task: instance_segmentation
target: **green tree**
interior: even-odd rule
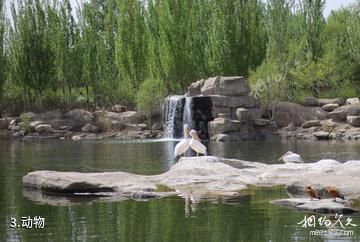
[[[1,99],[3,90],[3,86],[5,82],[6,64],[6,60],[7,58],[4,46],[5,47],[4,43],[5,39],[5,19],[4,0],[0,0],[0,101]]]
[[[161,105],[162,101],[166,94],[166,88],[164,84],[161,80],[153,79],[147,79],[141,84],[138,92],[137,93],[136,98],[137,106],[140,111],[145,114],[147,118],[150,123],[150,126],[152,126],[152,118],[155,114],[159,114],[161,111]]]
[[[147,77],[147,29],[145,23],[145,9],[142,2],[137,0],[117,0],[117,7],[119,11],[117,39],[116,44],[116,62],[119,69],[121,81],[122,83],[126,82],[130,83],[133,89],[137,90],[142,82]]]

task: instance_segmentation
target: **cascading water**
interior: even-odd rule
[[[182,96],[171,96],[167,98],[166,98],[165,102],[164,111],[164,137],[167,138],[176,138],[181,137],[182,133],[183,110],[184,102],[184,97]]]
[[[192,108],[192,97],[186,97],[185,101],[183,117],[183,125],[187,124],[190,131],[193,127],[193,123]]]

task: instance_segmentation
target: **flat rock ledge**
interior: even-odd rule
[[[335,186],[349,199],[360,199],[360,191],[360,161],[349,161],[345,163],[341,163],[334,160],[322,160],[315,163],[293,164],[276,164],[268,165],[262,163],[208,156],[200,157],[183,157],[165,173],[151,176],[139,175],[123,172],[83,173],[74,172],[38,171],[31,172],[23,177],[24,196],[38,202],[43,202],[44,196],[27,191],[30,189],[39,193],[72,196],[84,196],[89,195],[93,196],[110,197],[118,199],[146,199],[167,197],[177,195],[183,197],[190,194],[201,199],[213,198],[218,199],[234,198],[244,196],[251,186],[266,186],[287,185],[287,191],[290,196],[308,198],[304,191],[304,185],[311,185],[322,190],[328,186]]]
[[[309,211],[318,213],[335,214],[349,214],[355,212],[357,212],[357,210],[352,208],[351,207],[352,202],[347,200],[343,201],[337,200],[339,201],[334,202],[332,199],[312,200],[301,198],[292,198],[288,199],[281,199],[272,201],[273,204],[275,204],[291,208],[294,208],[300,210]]]

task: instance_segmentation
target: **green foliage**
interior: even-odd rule
[[[263,64],[254,71],[250,72],[250,76],[249,80],[251,89],[251,95],[255,96],[261,103],[261,104],[267,108],[272,102],[276,101],[289,99],[290,94],[287,87],[285,78],[285,73],[281,72],[280,68],[275,61],[271,60],[267,62],[263,62]]]
[[[3,86],[5,82],[6,62],[6,55],[4,46],[5,36],[5,22],[4,5],[4,1],[2,0],[0,0],[0,101],[2,96],[3,90]]]
[[[166,94],[166,89],[164,84],[161,80],[155,79],[149,79],[144,81],[141,85],[136,97],[137,105],[139,110],[145,114],[151,123],[151,117],[155,114],[159,114],[161,109],[160,107],[162,100]]]
[[[30,123],[30,118],[26,113],[22,113],[20,116],[21,123],[20,127],[23,132],[28,133],[29,132],[31,128]]]
[[[8,104],[20,98],[24,110],[38,108],[55,103],[60,106],[70,108],[79,104],[86,104],[90,107],[109,106],[118,103],[132,106],[136,104],[148,115],[155,112],[152,105],[145,101],[156,85],[162,86],[155,96],[155,103],[165,92],[182,93],[189,84],[198,79],[216,75],[249,75],[253,91],[263,103],[281,100],[296,100],[307,94],[322,97],[356,95],[360,87],[360,3],[348,8],[335,11],[325,20],[323,14],[325,0],[270,0],[266,1],[254,0],[150,0],[146,1],[132,0],[85,0],[76,10],[78,16],[74,16],[71,1],[19,0],[11,4],[11,20],[4,15],[3,0],[0,0],[0,91],[6,89],[2,99]]]

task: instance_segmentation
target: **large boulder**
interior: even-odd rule
[[[260,109],[261,108],[249,108],[251,109],[247,109],[247,115],[248,121],[254,120],[257,119],[261,119],[262,113]]]
[[[335,103],[329,103],[331,104],[326,104],[322,106],[322,109],[326,111],[331,112],[337,108],[339,108],[339,104]]]
[[[335,98],[331,99],[318,99],[318,104],[319,106],[323,106],[329,104],[338,104],[339,106],[344,104],[345,103],[343,99],[339,98]]]
[[[232,111],[229,107],[215,106],[213,104],[212,109],[212,116],[216,118],[217,117],[223,116],[222,117],[226,116],[230,118],[232,115]]]
[[[237,120],[233,120],[225,118],[217,118],[212,121],[208,123],[209,126],[208,130],[211,137],[216,135],[218,134],[222,134],[232,132],[236,132],[241,131],[242,127],[244,126],[241,122]]]
[[[46,124],[40,124],[35,127],[35,131],[40,134],[46,134],[53,133],[54,131],[52,127],[50,126],[52,125]]]
[[[228,77],[222,77],[218,76],[216,77],[212,77],[206,80],[204,84],[201,89],[201,93],[204,95],[215,95],[236,96],[245,96],[249,94],[249,87],[247,81],[244,77],[240,76]]]
[[[358,211],[355,209],[350,207],[351,203],[349,200],[347,205],[346,202],[335,202],[334,203],[332,199],[310,200],[309,198],[290,198],[288,199],[281,199],[272,201],[273,204],[277,204],[283,206],[293,208],[300,210],[308,211],[316,213],[335,214],[347,214],[352,213]],[[304,187],[301,188],[304,190]]]
[[[214,136],[213,135],[212,140],[213,140],[217,142],[229,142],[230,140],[230,136],[227,134],[218,134]]]
[[[290,102],[279,102],[276,106],[275,111],[274,120],[279,128],[284,127],[292,123],[296,126],[301,126],[305,121],[312,120],[321,120],[325,119],[326,112],[321,108],[319,107],[305,107],[299,104]],[[275,110],[274,109],[273,104],[271,106],[271,110]]]
[[[248,109],[244,108],[237,108],[235,114],[237,119],[242,122],[246,122],[253,121],[259,119],[261,119],[261,110],[258,108],[252,108]]]
[[[99,127],[96,126],[91,124],[87,124],[85,125],[81,128],[82,133],[83,132],[98,133],[100,131]]]
[[[48,121],[58,119],[62,119],[63,117],[63,113],[58,109],[55,110],[46,112],[45,113],[35,114],[32,120],[37,121]]]
[[[317,138],[315,139],[322,140],[326,140],[330,138],[330,132],[323,131],[319,131],[319,132],[314,133],[314,136]]]
[[[349,105],[360,104],[360,102],[359,98],[355,97],[357,98],[348,98],[346,101],[346,105]]]
[[[118,105],[118,104],[111,107],[111,111],[118,113],[125,112],[127,111],[127,107],[126,106]]]
[[[124,124],[137,124],[142,123],[145,117],[141,114],[135,111],[129,111],[120,113],[110,112],[97,112],[96,114],[97,118],[102,118],[107,119],[111,121],[117,121]]]
[[[303,101],[300,103],[304,106],[309,107],[318,107],[319,105],[319,100],[317,98],[313,97],[305,97]]]
[[[347,116],[347,124],[348,122],[351,126],[360,127],[360,116]]]
[[[11,118],[1,118],[0,121],[0,130],[4,130],[8,129],[8,127],[11,121]]]
[[[333,119],[334,121],[345,122],[347,116],[359,116],[360,114],[360,106],[359,104],[355,104],[353,105],[348,105],[342,106],[327,114],[326,115],[327,118],[329,119]]]
[[[95,122],[95,118],[93,114],[85,110],[81,109],[75,109],[65,114],[65,116],[66,118],[71,120],[74,121],[75,126],[80,128],[86,124],[90,123],[91,124]]]
[[[308,120],[310,121],[306,121],[302,126],[303,128],[307,128],[321,126],[321,125],[319,120]]]
[[[240,108],[236,109],[236,116],[239,121],[244,123],[245,122],[247,121],[248,117],[248,110],[244,108]]]
[[[187,88],[188,92],[188,96],[193,96],[200,95],[201,93],[201,89],[203,86],[205,82],[205,79],[200,79],[202,80],[199,80],[193,83]]]
[[[252,96],[230,96],[214,95],[210,95],[210,97],[214,106],[226,107],[231,108],[237,108],[241,107],[246,108],[255,108],[256,106],[256,99]]]

